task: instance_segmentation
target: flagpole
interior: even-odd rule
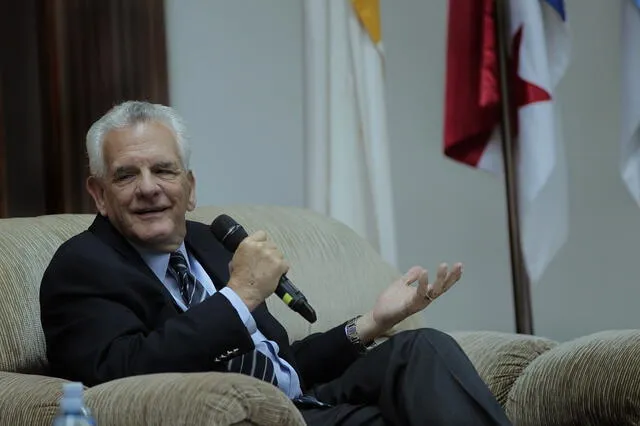
[[[508,61],[510,36],[509,31],[509,0],[496,0],[496,37],[498,46],[501,110],[501,137],[505,175],[510,254],[512,278],[512,285],[516,325],[516,333],[533,334],[533,325],[529,278],[524,264],[522,251],[518,203],[518,188],[516,162],[518,153],[516,144],[513,138],[512,105],[509,89],[509,78]]]

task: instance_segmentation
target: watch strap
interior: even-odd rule
[[[361,340],[357,332],[356,321],[362,316],[357,314],[357,316],[347,321],[345,325],[345,333],[350,342],[355,346],[359,353],[365,353],[376,343],[373,341],[368,344],[364,344]]]

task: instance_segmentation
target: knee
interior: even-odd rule
[[[442,331],[438,330],[434,328],[427,328],[420,328],[411,330],[403,331],[397,334],[396,336],[405,335],[405,338],[414,339],[428,338],[431,339],[453,339],[450,335]]]
[[[413,345],[421,347],[427,346],[431,347],[435,347],[458,346],[457,341],[452,336],[445,332],[432,328],[421,328],[400,332],[396,336],[405,339]]]

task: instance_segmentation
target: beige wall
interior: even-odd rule
[[[301,1],[291,0],[188,0],[167,0],[172,101],[188,118],[194,141],[194,168],[201,181],[198,192],[200,204],[250,202],[298,205],[304,204],[302,124],[303,88],[303,37]],[[455,290],[427,310],[425,324],[446,329],[487,329],[514,331],[503,183],[494,177],[450,162],[441,154],[447,0],[382,0],[383,34],[387,60],[389,129],[392,142],[392,169],[401,265],[404,269],[416,263],[433,269],[439,261],[464,261],[465,277]],[[565,339],[604,329],[638,327],[640,319],[636,306],[640,296],[636,267],[640,244],[640,210],[626,193],[618,174],[619,66],[619,0],[567,0],[567,11],[573,31],[573,60],[558,93],[563,111],[570,184],[570,224],[569,241],[533,291],[536,334]]]

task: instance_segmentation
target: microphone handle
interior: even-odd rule
[[[317,319],[315,311],[310,305],[303,293],[298,290],[284,274],[280,279],[279,283],[275,290],[275,294],[282,299],[283,302],[293,310],[298,313],[311,323],[314,323]]]

